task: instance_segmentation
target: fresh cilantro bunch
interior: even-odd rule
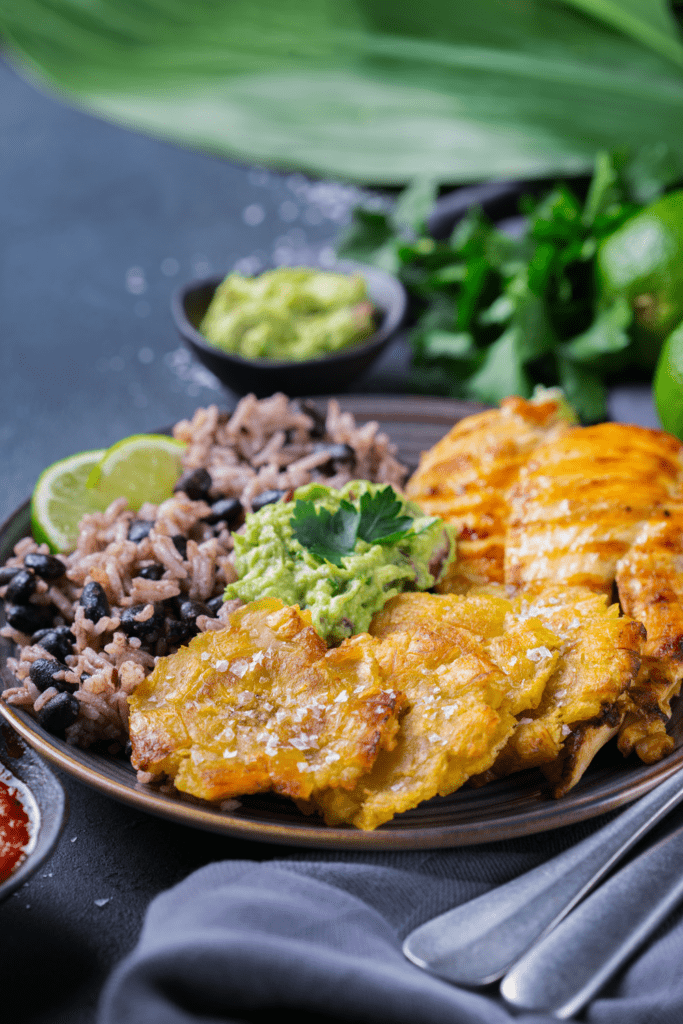
[[[539,200],[527,196],[519,204],[525,219],[522,233],[516,237],[499,230],[478,210],[472,210],[456,227],[448,241],[436,241],[426,233],[426,220],[439,191],[435,182],[420,180],[403,193],[391,211],[356,209],[352,225],[338,247],[339,256],[372,263],[399,275],[418,309],[410,336],[413,353],[413,389],[496,404],[509,393],[530,397],[536,384],[561,387],[583,422],[595,422],[606,417],[606,381],[640,375],[630,334],[632,311],[623,298],[604,308],[595,290],[594,259],[600,241],[683,177],[683,169],[665,147],[631,156],[600,153],[585,197],[561,182]]]
[[[333,513],[325,508],[317,508],[313,501],[297,499],[291,522],[294,538],[318,558],[329,561],[338,567],[342,566],[342,557],[353,553],[359,538],[369,544],[391,544],[403,538],[413,527],[413,517],[400,514],[403,506],[390,485],[372,494],[368,492],[361,494],[358,506],[342,498],[338,510]]]

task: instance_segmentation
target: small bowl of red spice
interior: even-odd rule
[[[53,851],[63,827],[67,809],[65,793],[57,779],[44,763],[5,722],[0,727],[0,900],[6,898],[29,878]]]

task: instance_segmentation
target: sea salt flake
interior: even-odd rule
[[[349,696],[347,691],[341,691],[337,696],[334,701],[334,703],[343,703],[348,701]]]
[[[526,652],[526,657],[533,662],[539,662],[543,659],[551,657],[551,651],[545,646],[543,645],[538,647],[529,649]]]
[[[200,658],[203,662],[209,660],[210,655],[207,651],[201,653]]]
[[[300,750],[313,749],[318,749],[319,745],[317,740],[314,736],[301,733],[300,736],[292,738],[290,741],[290,745]]]
[[[110,898],[101,898],[99,899],[95,899],[94,902],[96,906],[101,907],[105,906],[109,901],[110,903]]]
[[[227,672],[229,667],[229,662],[224,659],[220,659],[215,665],[215,669],[219,672]]]

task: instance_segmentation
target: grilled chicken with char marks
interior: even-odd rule
[[[605,423],[592,427],[571,429],[559,438],[537,448],[520,471],[519,478],[510,493],[511,509],[505,546],[505,582],[519,589],[544,582],[584,587],[610,596],[618,562],[631,547],[641,524],[670,500],[683,479],[683,445],[665,432],[617,423]]]
[[[406,494],[429,512],[456,526],[458,558],[438,589],[444,592],[465,592],[473,585],[504,581],[504,548],[508,514],[507,493],[531,453],[541,444],[565,432],[573,420],[563,400],[551,391],[530,401],[517,397],[505,398],[500,408],[473,415],[458,422],[440,442],[422,456],[419,467],[407,484]]]
[[[643,623],[647,632],[647,640],[643,646],[641,671],[630,694],[635,708],[627,716],[619,738],[619,747],[625,755],[635,750],[643,761],[650,763],[658,760],[673,749],[673,738],[666,733],[666,723],[671,711],[671,699],[679,694],[683,677],[683,501],[669,503],[641,527],[632,546],[618,564],[616,578],[621,603],[625,612]]]

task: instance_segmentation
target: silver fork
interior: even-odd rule
[[[420,967],[451,982],[470,987],[485,986],[503,977],[531,946],[548,933],[606,874],[636,843],[683,799],[683,769],[679,769],[612,821],[570,849],[518,878],[437,917],[413,930],[404,941],[403,950],[407,958]]]

